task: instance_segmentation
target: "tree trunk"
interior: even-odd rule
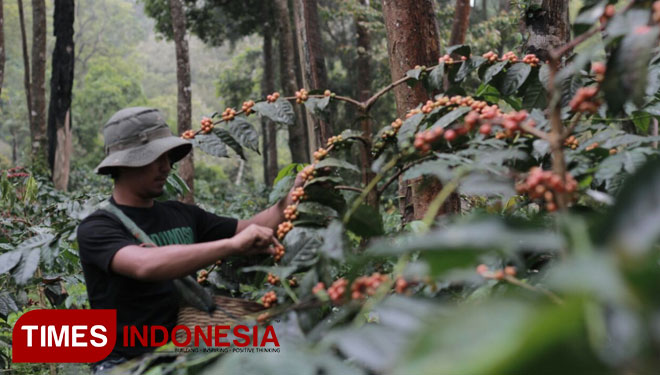
[[[278,172],[277,148],[276,133],[277,131],[275,123],[262,115],[261,120],[263,139],[263,151],[264,183],[269,186],[272,185]],[[262,88],[263,97],[275,92],[273,59],[272,52],[272,35],[267,31],[269,24],[267,24],[263,36],[263,47],[264,69]]]
[[[370,37],[368,29],[365,24],[367,21],[364,15],[369,5],[369,0],[360,0],[361,5],[365,8],[364,12],[358,11],[355,18],[357,38],[357,49],[356,70],[359,78],[356,83],[357,89],[357,99],[363,103],[371,96],[371,92],[370,41]],[[362,182],[365,186],[376,176],[371,169],[372,160],[371,151],[371,140],[373,136],[373,132],[371,120],[366,112],[358,114],[362,119],[360,123],[362,133],[366,140],[368,145],[362,145],[360,156],[361,166],[363,171]],[[366,200],[368,204],[376,208],[378,207],[377,195],[375,190],[372,190]]]
[[[296,29],[297,41],[299,52],[300,65],[302,68],[302,80],[303,86],[309,90],[320,89],[327,89],[327,75],[322,47],[321,33],[319,27],[317,3],[316,0],[294,0],[294,6],[296,22]],[[317,117],[313,117],[308,113],[307,121],[308,125],[308,133],[311,152],[324,145],[327,140],[332,134],[330,124]]]
[[[177,69],[177,85],[178,89],[177,102],[177,128],[179,136],[185,131],[191,129],[191,79],[188,42],[186,38],[186,30],[184,9],[181,0],[170,0],[169,2],[173,29],[173,34],[175,46]],[[182,201],[190,204],[194,203],[194,169],[193,150],[185,158],[181,160],[179,167],[179,174],[186,183],[191,191],[183,197]]]
[[[45,0],[32,0],[33,20],[32,69],[31,84],[32,106],[30,114],[31,119],[32,159],[33,168],[44,173],[47,169],[48,152],[47,135],[46,90],[46,37],[47,29]]]
[[[30,82],[31,82],[30,73],[30,65],[27,44],[27,38],[25,26],[25,20],[22,0],[18,0],[18,6],[21,34],[22,49],[24,66],[24,84],[26,96],[26,101],[28,117],[28,121],[30,129],[32,129],[32,102]]]
[[[5,53],[4,32],[4,21],[3,6],[3,2],[4,1],[0,0],[0,96],[1,94],[3,81],[4,79]]]
[[[431,66],[437,63],[440,53],[438,34],[432,0],[382,0],[384,18],[388,44],[388,51],[392,81],[397,80],[404,76],[405,72],[417,65]],[[425,179],[420,178],[406,181],[399,180],[400,209],[404,223],[423,218],[430,202],[442,187],[441,183],[435,179]],[[394,90],[398,116],[403,119],[406,112],[429,98],[421,84],[411,88],[406,85],[398,85]],[[459,199],[455,196],[447,202],[442,212],[457,211]]]
[[[482,0],[482,12],[483,20],[488,20],[488,7],[487,0]]]
[[[298,90],[296,77],[295,48],[291,22],[289,16],[288,0],[275,0],[275,14],[278,25],[280,54],[280,75],[282,88],[284,91],[284,95],[293,95]],[[294,105],[296,117],[295,124],[289,127],[289,146],[293,163],[306,163],[310,161],[309,145],[304,120],[305,115],[301,105]]]
[[[570,39],[569,3],[564,0],[537,0],[541,7],[537,10],[530,13],[524,14],[526,22],[526,26],[529,36],[525,47],[525,51],[536,55],[542,61],[548,60],[550,56],[548,51],[566,44]]]
[[[54,21],[54,33],[56,41],[52,57],[52,65],[50,99],[48,119],[48,160],[54,183],[56,189],[66,191],[69,177],[71,146],[71,126],[70,122],[71,96],[74,78],[74,43],[73,39],[74,29],[74,0],[61,0],[55,2]]]
[[[456,0],[455,12],[454,17],[450,39],[449,45],[458,45],[464,43],[469,25],[469,19],[471,7],[470,6],[470,0]]]

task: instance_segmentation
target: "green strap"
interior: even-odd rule
[[[201,310],[211,313],[215,310],[216,306],[211,294],[200,285],[191,276],[187,276],[180,279],[173,280],[175,286],[183,300],[192,306]],[[99,208],[114,214],[129,231],[140,243],[156,246],[149,236],[116,206],[109,200],[105,200],[99,204]]]
[[[110,200],[106,200],[99,204],[100,209],[107,211],[115,215],[136,239],[141,243],[152,245],[157,246],[146,233],[142,229],[137,226],[137,224],[127,216],[116,206],[109,201]]]

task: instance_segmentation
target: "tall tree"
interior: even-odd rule
[[[74,23],[75,11],[74,0],[57,0],[55,4],[55,8],[53,22],[56,41],[52,56],[52,65],[50,99],[48,118],[48,160],[55,187],[60,190],[66,190],[68,185],[70,161],[72,149],[71,116],[71,96],[74,78]]]
[[[294,5],[296,24],[296,31],[302,77],[302,82],[304,87],[310,89],[325,89],[328,87],[326,70],[323,51],[321,33],[319,26],[318,15],[318,6],[316,0],[294,0]],[[310,149],[313,150],[324,145],[326,140],[333,134],[329,123],[316,117],[308,116],[307,120]]]
[[[175,47],[177,68],[177,84],[178,88],[177,105],[177,125],[178,133],[181,134],[187,130],[191,129],[191,80],[189,54],[188,42],[186,38],[186,29],[184,8],[181,0],[169,0]],[[194,183],[194,170],[193,153],[192,151],[179,163],[179,173],[190,189],[190,192],[184,196],[183,201],[187,203],[193,203]]]
[[[264,184],[272,185],[278,172],[276,128],[276,124],[268,119],[264,115],[261,119],[263,141],[262,145],[263,151]],[[264,33],[263,38],[263,55],[264,69],[262,85],[262,94],[264,97],[275,91],[275,83],[273,57],[272,35],[269,33]]]
[[[565,44],[570,40],[570,32],[569,5],[567,1],[561,0],[543,0],[536,2],[540,2],[540,7],[530,8],[524,16],[526,23],[526,27],[529,34],[525,48],[526,52],[536,54],[541,61],[549,60],[549,51]]]
[[[432,65],[436,63],[440,55],[440,48],[433,4],[432,0],[382,0],[382,6],[388,43],[388,51],[392,81],[397,80],[404,76],[407,71],[418,65]],[[425,181],[420,178],[412,180],[399,180],[400,209],[404,222],[420,219],[424,216],[430,202],[443,186],[436,180],[429,180]],[[411,88],[406,85],[399,85],[394,90],[398,116],[402,119],[406,112],[429,98],[425,90],[421,85]],[[457,210],[456,199],[452,199],[448,202],[451,206],[445,206],[445,210]]]
[[[32,93],[31,86],[30,67],[28,50],[27,43],[27,39],[25,23],[24,10],[23,4],[22,0],[18,0],[18,7],[20,24],[21,32],[21,39],[22,49],[24,68],[24,85],[25,89],[26,101],[28,112],[28,121],[31,131],[32,129],[32,116],[30,115],[32,112]]]
[[[370,5],[369,0],[360,0],[360,6],[357,11],[355,17],[356,32],[357,36],[356,41],[357,58],[355,63],[357,72],[359,78],[356,83],[357,89],[357,99],[362,102],[368,100],[371,94],[370,39],[369,30],[365,24],[366,20],[365,13]],[[369,151],[370,147],[361,147],[360,159],[363,171],[362,182],[366,186],[375,176],[370,167],[372,163],[371,153]],[[372,122],[370,117],[365,113],[360,114],[361,119],[360,124],[363,135],[369,144],[373,135]],[[367,203],[375,207],[378,205],[376,192],[372,190],[367,199]]]
[[[290,14],[287,0],[274,0],[276,18],[278,25],[278,29],[280,53],[280,77],[282,87],[286,94],[290,95],[298,90],[296,75],[295,51],[294,36],[290,19]],[[296,122],[294,125],[289,127],[289,139],[288,141],[291,154],[292,162],[297,163],[307,163],[310,159],[309,146],[307,134],[307,130],[304,124],[304,113],[301,106],[295,106]]]
[[[0,0],[0,93],[1,95],[2,86],[4,78],[5,54],[4,30],[4,19],[3,6],[3,2],[4,1]]]
[[[449,45],[458,45],[464,43],[469,25],[469,19],[471,7],[470,6],[470,0],[456,0],[455,12],[454,17],[450,39]]]
[[[46,33],[47,33],[45,0],[32,0],[32,7],[33,13],[32,26],[33,32],[31,86],[32,103],[30,115],[32,119],[31,124],[32,156],[33,168],[43,171],[46,171],[48,157],[46,109]]]

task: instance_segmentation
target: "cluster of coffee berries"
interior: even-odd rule
[[[265,308],[269,308],[277,303],[277,296],[275,292],[273,291],[269,291],[261,298],[261,302],[262,304]]]
[[[614,5],[610,4],[605,7],[605,8],[602,15],[601,14],[600,20],[601,24],[605,23],[615,15],[616,11],[616,9]]]
[[[614,155],[618,153],[618,150],[616,148],[612,148],[609,150],[609,154],[612,155]]]
[[[279,244],[275,246],[275,253],[273,256],[273,257],[276,263],[277,262],[285,255],[285,249],[283,245]]]
[[[453,57],[452,59],[451,56],[447,54],[445,54],[445,55],[439,58],[439,63],[452,64],[454,63]]]
[[[277,101],[280,96],[279,92],[274,92],[273,94],[267,95],[267,99],[266,97],[267,102],[272,103],[276,101]]]
[[[570,135],[570,136],[566,138],[564,142],[564,146],[569,147],[573,150],[574,150],[579,146],[579,142],[575,136],[574,135]]]
[[[296,103],[300,104],[308,100],[308,91],[303,88],[301,88],[301,89],[295,92]]]
[[[344,278],[339,278],[326,290],[332,302],[337,305],[342,304],[346,290],[348,286],[348,281]]]
[[[197,278],[197,282],[200,283],[202,283],[206,281],[208,277],[208,271],[203,269],[204,270],[199,271]]]
[[[655,1],[652,5],[652,10],[653,12],[652,16],[653,22],[658,23],[660,23],[660,1]]]
[[[396,293],[398,294],[402,294],[406,292],[411,285],[404,277],[399,276],[396,280],[394,288]]]
[[[343,141],[343,139],[342,135],[338,135],[336,136],[332,136],[329,138],[328,139],[326,144],[328,148],[329,147],[335,143]]]
[[[320,161],[321,160],[327,156],[328,152],[328,150],[324,148],[319,148],[318,150],[313,153],[313,157],[316,162]]]
[[[195,131],[191,130],[185,130],[181,136],[181,138],[186,139],[192,139],[194,138],[196,134]]]
[[[599,143],[598,142],[594,142],[594,143],[588,145],[585,149],[587,151],[591,151],[599,147]]]
[[[388,280],[388,276],[377,272],[369,276],[363,276],[359,277],[352,283],[351,288],[351,298],[355,300],[363,299],[368,296],[371,296],[375,294],[380,285]]]
[[[288,280],[289,285],[290,287],[294,287],[298,286],[298,282],[296,278],[294,277],[292,277],[292,278]]]
[[[270,318],[270,314],[267,312],[259,314],[256,320],[258,324],[263,325],[268,322],[268,321]]]
[[[326,97],[332,97],[333,95],[333,94],[330,90],[326,89],[323,94]]]
[[[536,56],[535,54],[528,54],[524,56],[522,62],[528,64],[532,67],[535,67],[539,65],[540,61]]]
[[[504,269],[492,270],[485,264],[481,264],[476,268],[476,272],[484,278],[489,279],[502,280],[507,276],[511,277],[515,277],[516,273],[516,268],[512,266],[506,266]]]
[[[290,205],[285,208],[284,212],[284,216],[286,220],[292,221],[297,219],[298,215],[297,209],[297,205]]]
[[[301,172],[301,177],[303,181],[307,181],[311,180],[315,177],[316,173],[315,171],[315,167],[313,164],[305,167]]]
[[[512,63],[516,63],[518,60],[518,58],[514,52],[509,51],[502,55],[502,61],[507,60]]]
[[[481,56],[484,58],[488,61],[492,63],[497,62],[499,59],[497,54],[492,51],[489,51],[485,53]]]
[[[267,279],[268,283],[272,285],[276,285],[278,284],[280,280],[277,276],[270,273],[268,273]]]
[[[247,115],[248,115],[253,112],[252,108],[254,107],[255,103],[253,100],[251,100],[243,102],[242,107],[242,111]]]
[[[323,291],[325,291],[325,285],[323,282],[319,282],[312,288],[312,292],[313,294],[317,294]]]
[[[552,212],[557,209],[557,205],[555,201],[555,195],[558,193],[574,193],[577,189],[577,181],[568,173],[566,173],[564,182],[559,175],[555,174],[551,171],[545,171],[538,167],[533,167],[529,172],[526,179],[522,182],[516,185],[516,189],[519,194],[526,194],[532,199],[541,199],[545,201],[545,207],[547,211]]]
[[[516,132],[521,132],[521,125],[524,121],[528,127],[534,127],[536,124],[533,119],[528,119],[529,116],[526,110],[519,111],[513,111],[502,115],[500,120],[500,124],[505,131],[496,134],[496,138],[500,139],[505,138],[510,138],[514,136]]]
[[[579,112],[596,113],[601,102],[595,98],[598,92],[598,86],[591,86],[589,87],[585,87],[579,88],[574,96],[569,103],[570,108],[574,112]]]
[[[232,108],[227,108],[223,111],[222,116],[222,120],[225,121],[230,121],[234,119],[236,115],[237,112]]]
[[[213,122],[210,118],[206,117],[204,117],[201,121],[201,131],[203,134],[207,134],[211,132],[214,126]]]
[[[600,62],[593,62],[591,66],[591,70],[594,74],[595,76],[595,80],[598,82],[603,82],[606,71],[606,66],[604,63]]]
[[[439,140],[445,132],[443,128],[437,127],[421,132],[420,132],[415,135],[414,146],[417,149],[422,153],[426,153],[430,151],[432,147],[432,144]],[[455,131],[450,129],[448,132],[453,132],[454,134],[449,133],[451,137],[456,138]]]
[[[286,234],[294,228],[293,223],[290,221],[287,221],[283,222],[278,225],[277,234],[278,239],[283,239]]]
[[[305,199],[306,197],[306,195],[303,188],[301,187],[297,187],[289,194],[291,194],[291,198],[293,202],[298,202]]]

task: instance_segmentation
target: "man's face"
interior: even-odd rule
[[[121,168],[119,178],[123,184],[127,185],[139,196],[143,198],[155,198],[162,195],[164,185],[171,169],[171,165],[168,154],[166,152],[153,162],[143,167],[131,168]]]

